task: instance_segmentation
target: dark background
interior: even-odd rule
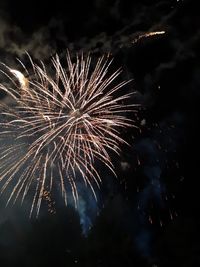
[[[96,203],[86,195],[86,200],[82,202],[82,208],[77,211],[72,207],[60,207],[54,215],[44,213],[38,220],[30,219],[21,206],[3,207],[4,200],[0,199],[0,266],[128,266],[183,266],[187,267],[200,266],[199,223],[199,143],[199,122],[200,66],[199,62],[200,28],[199,10],[195,1],[187,0],[146,0],[130,1],[126,0],[50,1],[0,1],[0,61],[16,68],[17,64],[16,57],[23,59],[25,49],[37,60],[46,60],[56,52],[62,56],[68,47],[72,54],[80,51],[91,52],[94,57],[110,52],[113,56],[116,67],[122,66],[124,70],[121,78],[134,80],[127,89],[138,92],[132,101],[141,104],[135,122],[139,129],[132,129],[122,132],[122,136],[130,143],[130,147],[123,147],[120,157],[113,158],[118,176],[118,181],[106,171],[102,171],[102,187],[98,194],[100,201]],[[165,35],[143,38],[133,45],[131,41],[144,33],[165,30]],[[3,93],[0,100],[5,101]]]

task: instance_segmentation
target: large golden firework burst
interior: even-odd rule
[[[113,74],[108,74],[109,67],[112,61],[106,57],[100,57],[93,68],[91,64],[91,56],[78,55],[73,63],[69,53],[67,53],[66,58],[67,68],[63,67],[57,55],[51,60],[55,75],[49,75],[44,64],[36,65],[29,56],[32,67],[30,74],[22,62],[27,78],[19,71],[4,65],[7,70],[3,72],[13,85],[9,87],[0,82],[0,88],[13,98],[16,103],[11,107],[1,104],[0,143],[0,192],[9,191],[7,203],[14,202],[19,198],[23,201],[30,191],[34,191],[30,213],[35,209],[38,216],[43,196],[46,191],[51,191],[55,182],[59,185],[65,204],[67,204],[67,193],[70,188],[76,205],[78,200],[77,182],[82,179],[86,186],[90,187],[96,198],[94,184],[100,186],[101,178],[95,166],[96,161],[102,162],[114,173],[114,168],[109,153],[112,151],[119,154],[120,143],[126,143],[120,136],[120,128],[131,126],[132,122],[124,116],[134,105],[128,105],[124,104],[131,94],[124,92],[127,80],[113,86],[113,82],[119,76],[121,69],[116,70]]]

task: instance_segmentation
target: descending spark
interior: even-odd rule
[[[154,32],[149,32],[142,34],[135,38],[132,42],[133,44],[136,43],[141,39],[150,37],[158,35],[162,35],[166,33],[165,31],[152,31]]]
[[[95,185],[100,186],[101,178],[95,166],[96,161],[103,162],[114,174],[114,169],[109,152],[120,153],[119,145],[126,142],[120,136],[120,129],[132,125],[132,121],[123,115],[130,111],[134,105],[125,105],[125,101],[130,98],[131,93],[121,93],[120,89],[126,85],[127,80],[113,86],[113,81],[122,73],[120,69],[108,76],[108,70],[112,61],[104,57],[99,58],[93,69],[91,65],[91,57],[77,56],[75,63],[68,53],[66,58],[67,68],[63,67],[57,54],[52,60],[55,76],[49,75],[44,64],[38,65],[34,63],[28,54],[32,66],[30,74],[23,63],[21,63],[29,77],[28,79],[19,71],[4,65],[7,71],[2,71],[14,85],[10,88],[0,83],[0,88],[12,97],[16,103],[14,108],[1,104],[1,119],[0,144],[4,144],[0,148],[0,175],[1,193],[9,191],[7,205],[11,200],[15,203],[19,197],[23,201],[30,194],[32,198],[30,216],[35,210],[38,217],[42,200],[46,198],[53,190],[55,183],[59,186],[64,201],[67,206],[67,193],[70,188],[76,207],[78,202],[78,195],[77,184],[81,178],[87,187],[88,185],[96,199]]]

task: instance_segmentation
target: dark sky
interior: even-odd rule
[[[53,216],[45,212],[37,219],[29,219],[26,209],[20,205],[5,207],[4,199],[0,197],[0,266],[28,266],[32,267],[43,266],[142,266],[163,267],[168,266],[185,267],[200,266],[199,223],[199,154],[200,140],[199,124],[200,66],[199,62],[200,28],[199,10],[195,1],[189,0],[140,0],[136,1],[120,0],[108,1],[104,0],[72,1],[41,1],[7,1],[0,1],[0,61],[16,68],[17,64],[16,57],[25,60],[24,52],[28,51],[34,59],[45,61],[57,52],[62,57],[68,48],[74,54],[79,51],[90,52],[95,57],[108,53],[112,54],[117,67],[122,66],[124,79],[134,79],[127,89],[137,92],[132,101],[141,105],[135,118],[138,129],[130,129],[122,133],[123,138],[130,143],[130,147],[122,147],[122,155],[113,158],[119,180],[114,179],[107,171],[102,170],[102,187],[98,192],[99,203],[94,203],[86,190],[82,189],[81,208],[77,211],[72,207],[65,208],[61,205]],[[134,45],[130,42],[139,36],[154,31],[166,31],[164,35],[142,38]],[[6,101],[5,95],[1,94],[1,101]]]

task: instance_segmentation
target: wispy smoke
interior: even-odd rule
[[[157,213],[161,212],[170,208],[166,200],[166,196],[172,194],[172,192],[168,192],[166,188],[167,181],[165,179],[165,173],[168,166],[168,162],[170,162],[171,154],[173,154],[183,141],[183,120],[179,113],[174,113],[171,117],[167,118],[152,128],[148,134],[152,137],[147,138],[143,138],[136,144],[135,148],[140,158],[141,162],[140,170],[144,177],[144,184],[138,192],[137,203],[137,213],[140,226],[135,238],[135,242],[140,253],[149,260],[154,259],[153,254],[153,240],[154,238],[153,229],[150,229],[152,223],[163,225],[161,214],[159,215],[160,219],[156,219],[159,221],[153,221],[150,208],[152,202],[154,205],[154,209],[157,209]],[[173,178],[178,180],[178,176]]]
[[[79,201],[78,206],[77,208],[80,219],[80,223],[82,227],[83,234],[87,236],[87,235],[93,224],[96,217],[97,217],[99,210],[99,205],[98,203],[90,193],[90,189],[84,186],[84,185],[80,183],[76,186],[78,187],[79,195]],[[98,191],[97,194],[98,196]]]

